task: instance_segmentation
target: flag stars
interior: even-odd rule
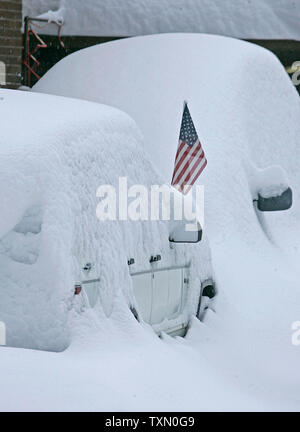
[[[190,146],[193,146],[198,139],[198,136],[196,131],[188,108],[187,105],[186,105],[184,110],[180,134],[180,139]]]

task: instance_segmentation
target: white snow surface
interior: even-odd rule
[[[165,337],[158,339],[148,327],[138,325],[129,314],[126,301],[116,301],[109,319],[100,307],[96,317],[89,309],[77,319],[73,319],[71,344],[62,354],[2,348],[0,357],[1,373],[0,409],[77,410],[299,410],[300,396],[299,347],[292,344],[292,323],[299,320],[300,196],[299,160],[300,112],[299,96],[277,58],[266,50],[245,42],[217,36],[178,34],[143,37],[114,42],[86,49],[67,57],[46,74],[35,87],[34,91],[91,100],[111,105],[128,113],[142,130],[144,141],[137,140],[134,147],[144,146],[163,181],[170,181],[177,144],[183,100],[187,100],[209,163],[198,181],[205,185],[205,230],[209,238],[218,296],[202,322],[195,319],[185,339]],[[252,203],[257,191],[267,185],[277,171],[280,185],[288,183],[294,191],[294,204],[292,210],[271,214],[257,214]],[[27,207],[20,204],[18,218],[13,213],[7,220],[3,235],[19,222]],[[117,130],[124,117],[106,108],[105,112]],[[90,110],[79,111],[84,123],[89,121]],[[101,269],[111,269],[112,257],[108,256]],[[15,209],[14,196],[2,193],[10,199],[7,206]],[[78,212],[80,230],[82,205],[76,197]],[[63,228],[68,230],[69,218],[65,216]],[[131,142],[133,138],[124,133],[121,138]],[[29,218],[36,220],[34,213]]]
[[[128,36],[174,32],[195,32],[210,33],[242,38],[267,39],[300,39],[300,0],[154,0],[23,0],[23,15],[38,16],[52,20],[63,19],[64,23],[62,34],[67,35],[112,36]],[[43,33],[54,33],[58,30],[52,25],[43,28]]]

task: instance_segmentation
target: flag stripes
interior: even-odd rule
[[[199,139],[186,103],[185,103],[184,108],[180,132],[180,135],[178,147],[175,159],[174,170],[171,184],[186,195],[199,176],[207,165],[207,161]]]

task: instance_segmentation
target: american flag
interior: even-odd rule
[[[207,164],[206,158],[200,142],[186,102],[184,102],[184,107],[179,139],[178,149],[176,154],[174,170],[171,184],[181,192],[187,194]]]

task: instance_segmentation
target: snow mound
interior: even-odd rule
[[[174,32],[198,32],[224,35],[242,38],[267,39],[300,39],[299,21],[300,17],[300,11],[299,4],[293,0],[262,0],[258,1],[240,0],[231,1],[217,0],[100,0],[49,0],[23,0],[23,15],[35,16],[40,15],[44,18],[57,20],[58,17],[63,19],[64,23],[62,34],[67,35],[106,36],[128,36]],[[55,28],[48,26],[43,31],[47,33],[56,32]],[[47,12],[50,8],[59,10]]]

